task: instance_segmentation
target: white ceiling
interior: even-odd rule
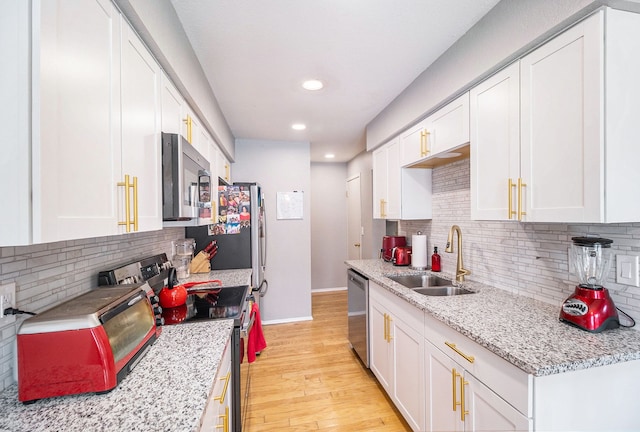
[[[335,153],[335,162],[346,162],[365,149],[365,126],[423,71],[495,5],[499,0],[171,0],[206,74],[235,138],[311,142],[311,161],[326,161],[324,153]],[[302,80],[311,78],[324,80],[325,88],[315,93],[301,89]],[[306,123],[307,129],[303,131],[291,130],[292,123]]]

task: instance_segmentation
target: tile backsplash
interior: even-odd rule
[[[97,275],[99,271],[106,270],[146,256],[165,253],[170,257],[172,240],[184,237],[185,228],[172,228],[159,231],[70,241],[17,247],[0,247],[0,284],[15,282],[17,307],[23,311],[38,312],[97,286]],[[20,315],[16,323],[0,327],[0,392],[14,382],[14,373],[15,343],[17,324],[26,317]]]
[[[640,223],[612,224],[558,224],[485,221],[471,221],[470,216],[470,169],[469,158],[433,169],[433,220],[411,221],[401,221],[398,234],[410,236],[420,230],[429,236],[428,244],[430,257],[434,246],[438,247],[442,263],[442,271],[455,272],[457,252],[457,238],[454,237],[454,254],[444,253],[448,232],[453,224],[459,225],[463,234],[463,265],[473,273],[467,278],[559,306],[573,290],[578,280],[576,276],[568,273],[568,249],[572,243],[571,237],[589,234],[598,234],[614,241],[612,246],[614,254],[640,255]],[[606,285],[617,307],[632,316],[640,324],[640,288],[615,284],[615,262]]]

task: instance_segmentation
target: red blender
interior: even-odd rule
[[[598,333],[606,329],[618,328],[620,324],[616,307],[611,298],[607,289],[602,285],[608,275],[612,260],[611,244],[613,240],[596,237],[572,237],[573,242],[570,257],[580,281],[573,294],[564,301],[560,314],[560,320],[590,332]]]

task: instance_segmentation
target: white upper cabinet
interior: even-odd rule
[[[428,126],[428,133],[427,142],[431,155],[437,155],[446,152],[469,142],[469,93],[467,92],[427,118]]]
[[[231,164],[223,152],[218,148],[217,159],[217,173],[219,178],[223,180],[230,185],[232,183],[231,168]]]
[[[166,75],[167,74],[162,73],[161,86],[161,94],[162,132],[166,133],[183,134],[183,112],[185,112],[186,103],[181,95]]]
[[[516,104],[517,65],[513,65],[477,86],[471,93],[472,157],[471,165],[472,219],[513,219],[532,222],[631,222],[640,220],[640,204],[631,198],[640,180],[640,172],[636,166],[640,158],[640,147],[637,142],[640,113],[640,87],[637,83],[640,69],[640,14],[605,9],[580,22],[522,58],[519,63],[520,101]],[[516,115],[519,111],[519,141],[517,146]],[[515,161],[519,151],[519,170],[515,169]]]
[[[401,166],[407,166],[432,167],[448,163],[463,157],[468,157],[468,152],[464,151],[459,154],[447,154],[451,150],[464,146],[469,142],[469,93],[467,92],[400,135],[401,147]]]
[[[16,87],[18,123],[10,125],[12,151],[5,154],[12,182],[3,182],[2,189],[12,189],[6,194],[18,208],[19,220],[13,214],[0,216],[0,226],[11,226],[11,232],[2,231],[0,245],[18,245],[113,235],[130,231],[160,229],[161,223],[159,112],[159,67],[121,17],[114,5],[108,0],[54,0],[32,3],[30,10],[14,2],[4,11],[14,23],[20,54],[16,56],[7,45],[0,45],[2,53],[17,58],[16,67],[20,72],[2,83],[3,88]],[[128,175],[130,187],[123,186]],[[31,52],[31,58],[26,57],[21,52]]]
[[[513,205],[514,188],[510,184],[516,184],[520,174],[520,83],[519,62],[516,62],[483,82],[471,90],[470,95],[471,104],[470,109],[470,126],[471,213],[471,218],[477,220],[499,220],[514,219],[516,215]]]
[[[121,92],[122,144],[122,174],[137,177],[137,198],[136,231],[148,231],[162,229],[162,187],[160,131],[161,123],[161,71],[159,66],[130,26],[123,24]],[[120,188],[119,195],[123,195],[124,189]]]
[[[400,168],[400,159],[399,138],[395,138],[373,152],[373,217],[377,219],[405,220],[414,219],[430,219],[432,215],[431,193],[432,189],[431,170],[418,168]]]
[[[379,219],[398,219],[401,217],[400,210],[400,175],[399,152],[398,139],[396,138],[373,152],[373,217]]]
[[[33,3],[33,63],[31,84],[33,93],[31,146],[32,152],[33,233],[31,241],[37,243],[109,235],[118,233],[118,183],[121,179],[120,104],[120,15],[109,0],[58,0]],[[27,152],[30,142],[19,143]]]

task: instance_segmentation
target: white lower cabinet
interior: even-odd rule
[[[403,416],[414,431],[425,431],[425,402],[423,314],[416,308],[370,281],[369,285],[370,301],[370,347],[371,357],[370,368]]]
[[[430,368],[427,378],[430,428],[426,430],[439,431],[525,431],[532,430],[532,421],[522,414],[474,376],[460,364],[429,342],[426,342],[426,355]]]
[[[208,431],[212,432],[217,431],[227,432],[231,431],[232,419],[232,392],[237,390],[232,388],[231,371],[231,338],[229,338],[225,347],[224,353],[215,377],[213,387],[206,405],[200,424],[200,431],[204,432]]]

